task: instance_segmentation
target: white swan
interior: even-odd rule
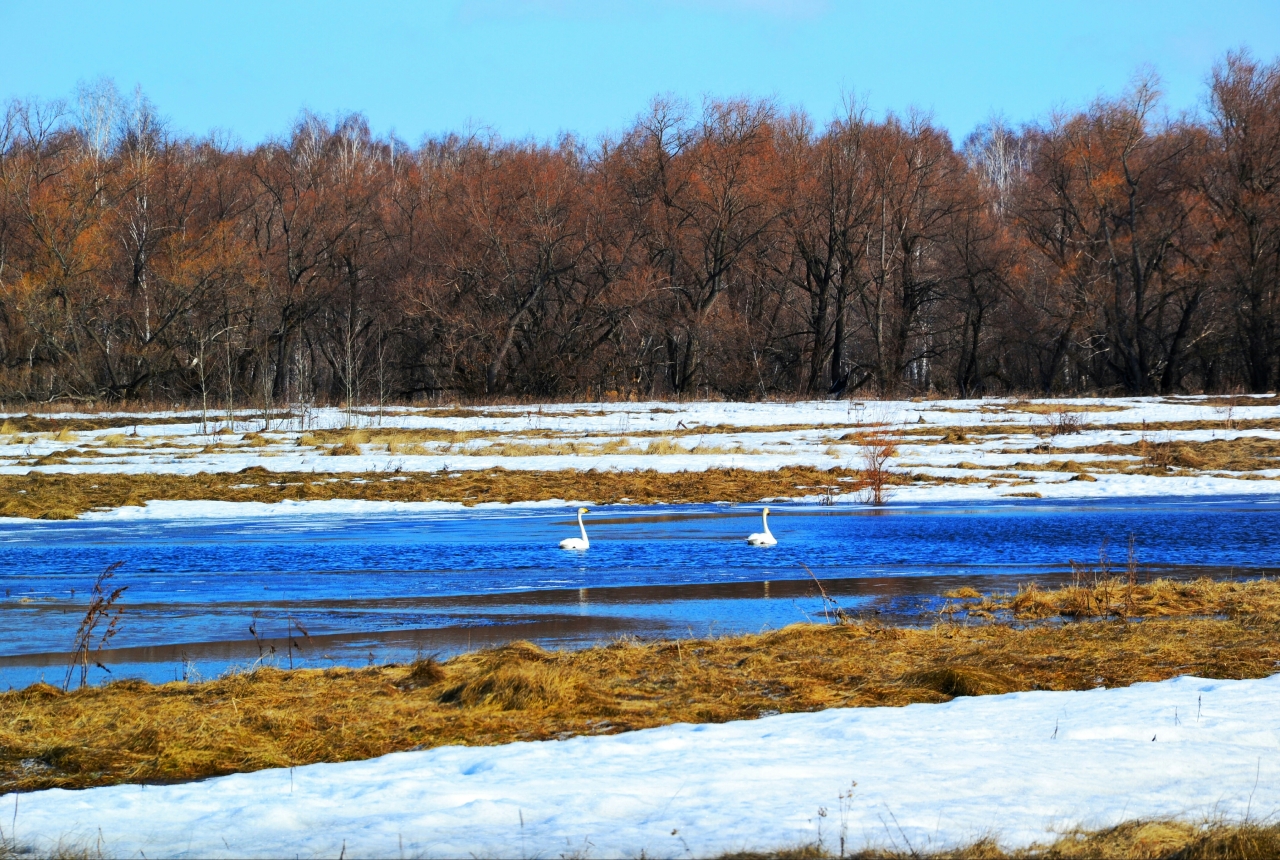
[[[762,514],[763,532],[759,533],[753,533],[746,538],[748,544],[762,547],[773,546],[777,544],[777,541],[770,531],[768,526],[767,517],[769,513],[769,507],[764,507]]]
[[[589,548],[590,544],[583,524],[582,515],[590,511],[588,508],[582,507],[578,509],[578,522],[581,533],[581,538],[566,538],[559,543],[560,548],[566,550],[585,550]]]

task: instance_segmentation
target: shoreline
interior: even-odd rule
[[[524,641],[462,654],[442,662],[427,657],[411,664],[288,670],[266,666],[199,683],[122,681],[65,693],[44,683],[0,695],[0,790],[100,785],[142,780],[198,778],[275,766],[368,757],[425,745],[488,744],[597,733],[602,722],[612,733],[680,722],[722,722],[781,712],[947,701],[959,695],[1122,686],[1190,674],[1226,678],[1265,677],[1280,663],[1280,580],[1193,582],[1100,580],[1088,587],[1030,588],[1003,594],[960,590],[949,596],[958,614],[927,627],[891,626],[852,617],[839,624],[801,624],[762,634],[707,639],[650,641],[628,640],[577,650],[548,651]],[[21,761],[46,762],[32,771]]]

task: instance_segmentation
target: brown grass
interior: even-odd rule
[[[436,442],[455,444],[487,439],[498,445],[504,444],[499,438],[515,434],[524,439],[541,439],[565,441],[570,437],[576,439],[669,440],[678,437],[763,433],[783,433],[814,430],[840,432],[859,424],[787,424],[740,426],[724,424],[700,425],[695,423],[689,426],[678,426],[674,428],[576,432],[544,428],[521,428],[517,430],[455,430],[444,428],[371,428],[358,431],[362,442],[385,445]],[[347,439],[352,433],[348,429],[311,430],[303,436],[307,444],[332,445]],[[522,413],[506,416],[515,420],[523,418]]]
[[[1280,419],[1273,418],[1263,419],[1235,419],[1231,421],[1220,418],[1213,419],[1161,422],[1124,422],[1106,425],[1106,429],[1129,431],[1163,432],[1167,431],[1228,429],[1243,430],[1280,430]]]
[[[982,411],[1010,411],[1046,415],[1058,415],[1066,413],[1080,414],[1085,413],[1099,413],[1125,411],[1132,407],[1117,405],[1060,403],[1051,401],[1043,402],[1015,401],[1004,406],[982,407]]]
[[[986,609],[1009,610],[1017,619],[1038,619],[1056,616],[1078,618],[1122,617],[1127,618],[1151,618],[1195,615],[1234,618],[1246,617],[1280,623],[1280,607],[1277,603],[1277,586],[1274,580],[1222,581],[1203,578],[1192,581],[1180,581],[1160,578],[1141,583],[1117,576],[1092,576],[1092,571],[1081,578],[1081,583],[1051,590],[1038,589],[1034,585],[1021,588],[1013,595],[982,598],[992,604]]]
[[[843,481],[853,491],[861,488],[862,476],[857,470],[790,467],[772,471],[728,469],[672,473],[651,471],[605,472],[574,470],[539,471],[492,469],[452,473],[407,473],[396,475],[271,472],[258,466],[240,472],[188,475],[146,474],[33,474],[0,477],[0,515],[55,519],[70,518],[89,510],[141,504],[148,500],[211,500],[277,502],[287,499],[362,499],[396,501],[516,502],[555,499],[589,500],[600,505],[627,501],[644,504],[678,502],[751,501],[808,494],[813,488]],[[894,473],[889,480],[907,484],[912,477]]]
[[[1139,470],[1144,474],[1161,475],[1175,471],[1181,474],[1209,471],[1227,471],[1244,472],[1280,468],[1280,440],[1251,437],[1200,442],[1143,440],[1128,444],[1110,443],[1068,448],[1045,445],[1037,448],[1035,452],[1053,455],[1096,454],[1113,457],[1137,457],[1141,460],[1094,460],[1084,461],[1062,460],[1034,463],[1018,463],[1006,468],[1028,471],[1096,471],[1121,472]],[[973,463],[961,462],[953,468],[984,468]],[[1023,453],[1023,449],[1007,449],[1001,453]]]
[[[1179,405],[1189,405],[1205,407],[1233,408],[1254,406],[1263,407],[1277,405],[1276,394],[1265,394],[1263,395],[1221,395],[1188,399],[1173,397],[1164,398],[1164,402]]]
[[[1098,430],[1158,433],[1173,431],[1200,430],[1280,430],[1280,419],[1236,419],[1229,421],[1216,417],[1212,419],[1164,422],[1124,422],[1080,425],[1080,430]],[[1033,435],[1044,432],[1044,424],[1008,424],[967,425],[962,428],[966,435],[985,436],[1010,436]],[[903,427],[896,432],[909,437],[933,437],[936,443],[949,428],[933,425]],[[912,444],[928,444],[929,439],[922,439]]]
[[[1280,467],[1280,440],[1243,437],[1231,440],[1214,440],[1202,442],[1140,442],[1128,447],[1145,458],[1151,465],[1197,470],[1250,471]]]
[[[1074,829],[1051,842],[1018,849],[1002,849],[995,837],[986,837],[968,845],[937,851],[912,847],[901,849],[873,848],[843,852],[840,856],[818,844],[803,845],[770,852],[738,852],[722,855],[720,860],[822,860],[839,856],[852,860],[906,860],[911,857],[932,860],[1267,860],[1280,856],[1280,823],[1211,821],[1199,823],[1173,820],[1139,820],[1100,830]]]
[[[323,761],[363,759],[398,750],[453,744],[481,745],[623,731],[680,722],[716,722],[753,718],[766,711],[811,711],[825,708],[940,702],[956,696],[1036,689],[1070,690],[1160,680],[1184,674],[1223,678],[1263,677],[1272,673],[1280,656],[1280,583],[1260,580],[1247,583],[1150,584],[1137,604],[1150,620],[1138,624],[1119,620],[1023,626],[938,624],[928,628],[895,628],[860,622],[829,626],[799,625],[770,633],[718,639],[654,642],[623,641],[578,651],[547,651],[525,642],[459,656],[443,663],[288,671],[265,666],[210,682],[158,685],[128,680],[68,693],[43,684],[0,695],[0,791],[183,779]],[[1068,595],[1039,594],[1055,606],[1071,601]]]
[[[28,414],[21,416],[12,416],[5,419],[0,429],[0,434],[23,433],[58,433],[64,431],[89,431],[105,429],[155,425],[198,422],[198,418],[157,415],[145,416],[134,416],[124,415],[93,418],[73,418],[36,416]]]

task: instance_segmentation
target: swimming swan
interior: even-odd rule
[[[559,543],[560,548],[566,550],[585,550],[589,548],[589,542],[582,519],[582,515],[590,511],[588,508],[582,507],[578,509],[578,522],[581,533],[581,538],[566,538]]]
[[[769,513],[769,508],[765,507],[762,512],[763,532],[750,534],[746,539],[749,545],[765,547],[777,545],[777,541],[770,531],[768,526],[767,517]]]

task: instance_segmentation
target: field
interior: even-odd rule
[[[1280,405],[1271,397],[1131,398],[1050,401],[982,400],[977,401],[633,404],[449,407],[350,412],[332,409],[237,413],[231,418],[195,413],[107,413],[11,414],[0,423],[0,514],[61,519],[161,500],[263,502],[353,499],[383,502],[518,503],[559,499],[606,503],[804,499],[846,503],[889,498],[902,502],[1169,495],[1271,494],[1280,475]]]
[[[1280,703],[1280,588],[1273,579],[1170,581],[1120,565],[1058,588],[952,589],[937,616],[899,627],[828,605],[829,621],[756,634],[654,641],[622,638],[579,650],[548,650],[527,642],[405,663],[292,670],[269,658],[212,680],[153,684],[134,679],[64,691],[45,683],[0,694],[0,810],[13,799],[15,815],[0,837],[0,853],[162,855],[227,853],[435,856],[467,851],[518,856],[915,856],[1266,856],[1276,839],[1277,783],[1267,750],[1279,742],[1260,713]],[[322,511],[459,511],[475,505],[643,504],[784,501],[845,505],[1168,496],[1201,499],[1274,496],[1280,476],[1280,402],[1246,397],[737,404],[583,404],[235,414],[73,412],[7,415],[0,427],[0,515],[126,523],[134,520]]]

